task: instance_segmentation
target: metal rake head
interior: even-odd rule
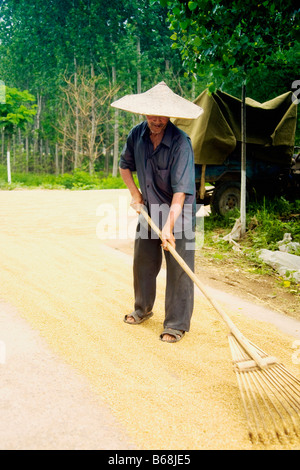
[[[245,351],[234,336],[231,333],[228,338],[233,360],[234,368],[236,375],[248,424],[249,432],[249,436],[252,442],[259,441],[263,443],[274,441],[274,438],[283,444],[287,438],[300,436],[300,381],[289,372],[283,365],[273,361],[270,365],[263,369],[257,366]],[[267,358],[267,354],[256,346],[251,343],[261,357]]]

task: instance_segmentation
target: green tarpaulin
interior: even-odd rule
[[[191,138],[195,155],[195,164],[223,164],[226,158],[233,152],[241,138],[241,100],[219,90],[211,95],[205,90],[194,102],[204,109],[204,113],[196,120],[190,120],[176,119],[172,120],[176,125],[187,133]],[[292,101],[292,92],[288,92],[262,104],[246,97],[246,120],[247,144],[254,144],[252,150],[257,158],[276,161],[290,159],[293,152],[296,126],[297,107]]]

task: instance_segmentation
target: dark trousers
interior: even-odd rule
[[[165,299],[165,313],[164,328],[171,328],[180,330],[189,331],[194,304],[194,286],[193,282],[174,258],[170,252],[166,251],[161,248],[161,240],[150,231],[148,231],[148,237],[141,236],[139,225],[138,226],[134,249],[134,262],[133,269],[134,277],[135,311],[142,317],[153,310],[156,294],[156,279],[162,264],[162,251],[164,252],[166,263],[166,269],[167,273]],[[176,250],[192,270],[194,270],[194,234],[186,238],[183,234],[179,234],[176,240]]]

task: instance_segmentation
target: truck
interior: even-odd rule
[[[242,138],[241,133],[241,100],[220,90],[212,94],[205,89],[194,102],[203,108],[204,112],[200,117],[194,120],[173,119],[174,124],[187,133],[191,139],[195,157],[195,167],[197,198],[197,204],[210,205],[211,211],[223,215],[232,209],[240,207],[241,157]],[[297,119],[297,100],[291,91],[265,102],[261,103],[250,98],[245,98],[246,119],[246,200],[258,199],[263,196],[272,197],[281,195],[288,199],[300,198],[300,161],[299,148],[295,148],[295,139]]]

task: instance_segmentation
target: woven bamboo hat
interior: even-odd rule
[[[112,107],[138,114],[145,115],[162,116],[174,118],[193,119],[197,118],[203,113],[203,109],[190,101],[183,98],[176,94],[162,81],[152,88],[145,92],[138,94],[126,95],[111,104]]]

